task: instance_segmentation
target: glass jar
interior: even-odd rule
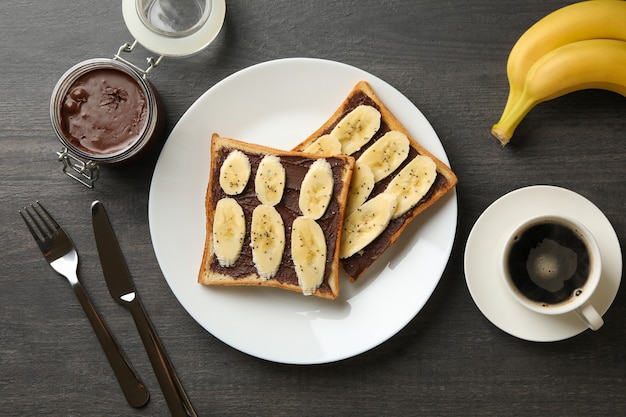
[[[98,58],[82,62],[69,69],[61,78],[54,88],[50,105],[50,116],[53,128],[64,148],[58,153],[59,160],[64,163],[64,172],[85,185],[92,186],[99,174],[98,168],[99,164],[112,164],[130,161],[142,154],[151,146],[162,131],[164,116],[158,93],[147,79],[132,67],[116,59]]]
[[[165,56],[186,56],[201,51],[217,36],[223,24],[225,13],[225,0],[122,0],[122,10],[125,22],[135,40],[132,44],[123,44],[113,58],[97,58],[84,61],[70,68],[58,81],[53,91],[50,106],[50,116],[53,128],[64,148],[56,155],[63,164],[63,172],[91,189],[99,176],[99,166],[129,162],[144,154],[159,137],[163,127],[164,113],[158,93],[147,77]],[[122,57],[123,52],[132,52],[138,43],[147,49],[160,55],[157,59],[148,58],[148,68],[143,70]]]

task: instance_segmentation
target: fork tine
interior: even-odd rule
[[[35,203],[24,207],[23,210],[19,210],[20,215],[26,224],[29,230],[39,245],[44,244],[44,241],[52,237],[55,232],[60,229],[60,226],[40,202],[36,201]],[[39,211],[37,208],[38,205]]]
[[[39,230],[41,237],[45,239],[51,235],[51,232],[49,226],[47,226],[44,220],[39,213],[35,209],[32,203],[29,207],[25,207],[25,211],[27,215],[28,215],[30,219],[32,224]],[[44,230],[44,225],[46,227]],[[43,222],[43,227],[42,225]]]
[[[47,218],[47,221],[38,211],[34,205],[30,205],[33,209],[38,215],[50,233],[60,229],[61,227],[54,219],[41,203],[37,200],[35,203],[43,212]],[[49,225],[52,224],[53,228]]]
[[[27,219],[22,210],[19,210],[18,212],[22,218],[27,227],[35,240],[39,243],[41,242],[41,238],[39,234],[37,232],[32,225],[32,222]],[[27,206],[22,209],[32,218],[32,216],[29,212]]]

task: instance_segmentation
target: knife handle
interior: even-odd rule
[[[136,408],[143,407],[148,401],[150,397],[148,390],[134,369],[129,360],[119,346],[103,320],[95,308],[89,296],[80,283],[77,281],[71,285],[75,293],[88,318],[110,364],[129,405]]]
[[[167,404],[173,417],[198,417],[174,369],[153,325],[148,316],[137,294],[135,292],[135,298],[127,304],[138,330]]]

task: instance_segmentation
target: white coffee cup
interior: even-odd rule
[[[515,300],[525,307],[540,314],[559,315],[574,312],[593,330],[599,329],[604,323],[601,316],[589,301],[597,287],[601,277],[601,256],[598,244],[591,232],[577,220],[557,215],[547,215],[532,218],[519,225],[506,238],[501,255],[501,273],[504,283]]]

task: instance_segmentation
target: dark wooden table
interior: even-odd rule
[[[532,184],[551,184],[571,189],[595,203],[607,216],[622,241],[626,235],[626,171],[625,167],[626,99],[616,94],[596,90],[577,93],[540,105],[523,122],[510,145],[503,149],[488,131],[499,116],[507,96],[506,61],[510,48],[528,26],[569,1],[354,1],[332,2],[288,1],[228,1],[225,25],[213,44],[200,53],[184,59],[166,59],[151,76],[167,107],[166,134],[198,96],[222,79],[253,64],[284,57],[316,57],[344,62],[372,73],[397,88],[423,112],[437,132],[458,177],[458,230],[450,261],[435,292],[420,313],[395,336],[368,352],[336,363],[311,366],[281,365],[248,356],[222,343],[196,323],[176,300],[159,269],[151,242],[147,210],[150,181],[160,148],[132,166],[105,170],[95,188],[87,189],[62,174],[54,152],[61,149],[49,122],[49,101],[54,84],[69,67],[88,58],[112,57],[120,45],[131,39],[122,18],[120,2],[28,1],[13,4],[1,14],[0,183],[0,415],[7,416],[135,415],[168,416],[168,411],[133,322],[127,312],[111,300],[103,280],[90,223],[90,203],[97,198],[107,205],[139,292],[199,415],[319,415],[494,415],[621,415],[626,409],[626,299],[622,290],[605,316],[605,326],[597,332],[587,331],[571,339],[550,343],[523,342],[492,325],[474,304],[464,280],[463,255],[469,231],[484,209],[506,192]],[[49,269],[17,214],[17,209],[37,199],[43,201],[72,235],[80,254],[80,271],[85,287],[151,390],[151,400],[145,409],[131,409],[126,403],[85,316],[66,282]]]

